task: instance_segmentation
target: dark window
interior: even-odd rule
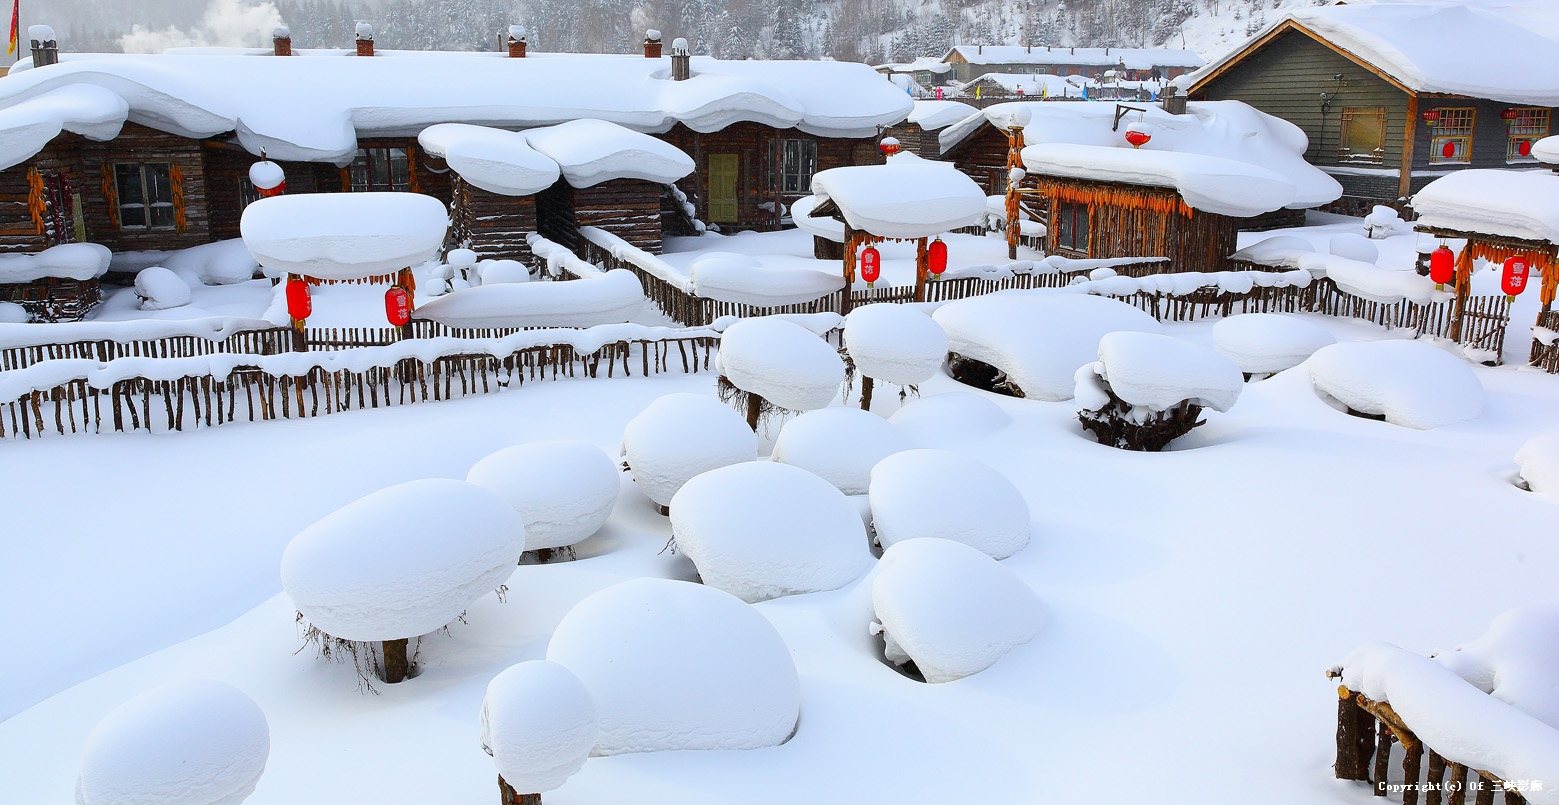
[[[1010,169],[994,169],[989,172],[989,195],[1004,195],[1007,191],[1010,175]]]
[[[1350,161],[1383,162],[1387,111],[1383,108],[1373,107],[1369,108],[1345,108],[1342,112],[1339,158]]]
[[[1531,149],[1537,140],[1547,137],[1549,133],[1551,110],[1546,108],[1519,107],[1508,110],[1511,116],[1507,121],[1509,127],[1508,132],[1506,162],[1535,162],[1536,158],[1531,155]]]
[[[773,162],[775,166],[775,180],[774,189],[786,193],[809,193],[811,180],[816,170],[817,157],[816,152],[816,141],[809,139],[786,139],[774,141],[772,148],[777,149]]]
[[[253,184],[248,178],[242,178],[240,183],[239,196],[239,209],[240,213],[250,204],[256,201],[260,198],[257,188]]]
[[[1057,245],[1059,249],[1068,250],[1086,255],[1089,249],[1090,221],[1088,205],[1069,202],[1059,202],[1055,222],[1057,229]]]
[[[169,163],[119,163],[114,166],[119,208],[119,221],[122,229],[171,229],[176,225],[171,180],[171,167]]]
[[[1430,143],[1429,162],[1434,163],[1466,163],[1470,161],[1471,147],[1476,116],[1476,110],[1470,107],[1458,108],[1441,107],[1437,110],[1440,118],[1430,127]]]
[[[382,191],[410,191],[409,165],[406,148],[377,148],[359,148],[356,157],[349,169],[353,192]]]

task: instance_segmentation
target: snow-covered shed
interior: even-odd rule
[[[14,253],[0,254],[0,301],[21,305],[32,319],[44,321],[73,321],[82,319],[101,298],[99,280],[109,267],[111,253],[103,246],[87,243],[66,243],[32,254]]]
[[[998,45],[956,45],[949,50],[942,61],[952,65],[954,76],[958,81],[967,82],[987,73],[1035,73],[1061,76],[1076,75],[1096,77],[1112,69],[1133,80],[1170,79],[1203,66],[1205,62],[1195,51],[1181,49],[1167,49]]]
[[[935,57],[922,56],[909,62],[884,64],[873,66],[876,71],[891,78],[895,76],[909,76],[919,85],[927,87],[945,85],[952,72],[953,66]]]
[[[941,151],[938,136],[943,129],[978,113],[976,108],[960,101],[950,100],[915,100],[913,109],[904,121],[888,129],[886,134],[898,140],[902,150],[929,159],[940,159]]]

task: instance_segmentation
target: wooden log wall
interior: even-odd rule
[[[453,242],[477,252],[482,258],[518,260],[529,264],[532,254],[525,236],[537,232],[537,202],[535,196],[507,196],[483,190],[454,175],[451,184],[452,200],[451,209]]]
[[[80,137],[76,143],[84,182],[82,197],[89,239],[116,252],[138,250],[176,250],[211,242],[210,210],[211,205],[205,173],[205,160],[200,142],[128,122],[116,139],[105,142],[94,142]],[[182,181],[176,181],[175,194],[182,192],[183,228],[123,229],[118,224],[119,212],[103,189],[113,186],[114,166],[118,163],[168,163]]]
[[[952,162],[956,168],[970,176],[988,195],[995,194],[998,185],[1007,172],[1008,140],[1006,133],[985,122],[972,134],[968,136],[940,158]]]
[[[1034,187],[1050,220],[1056,222],[1060,203],[1086,204],[1090,208],[1089,241],[1086,253],[1060,248],[1060,226],[1049,227],[1046,252],[1101,259],[1150,255],[1168,257],[1172,272],[1198,271],[1205,272],[1231,270],[1235,267],[1227,257],[1238,251],[1237,236],[1245,220],[1187,208],[1174,189],[1043,177],[1034,180]]]
[[[575,188],[572,193],[575,226],[595,226],[612,233],[638,248],[652,254],[659,254],[662,249],[662,196],[667,191],[657,183],[635,179],[615,179],[585,188]]]
[[[23,306],[29,314],[47,322],[81,321],[101,299],[101,285],[98,279],[80,280],[68,278],[47,277],[25,283],[0,284],[0,301],[9,301]]]
[[[584,242],[578,233],[579,224],[575,216],[574,188],[562,177],[551,186],[535,196],[536,214],[536,231],[543,237],[578,253]]]
[[[211,236],[213,241],[240,237],[239,225],[243,208],[242,185],[248,177],[249,168],[261,159],[235,143],[217,140],[205,140],[201,144],[207,188]],[[287,194],[297,194],[340,191],[339,169],[329,164],[276,161],[284,170]]]
[[[51,238],[35,217],[32,209],[34,190],[29,174],[34,168],[44,173],[63,172],[80,191],[80,168],[76,163],[74,152],[67,147],[51,144],[31,160],[0,172],[0,253],[37,252],[59,242],[57,238]]]

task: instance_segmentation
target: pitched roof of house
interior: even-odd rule
[[[952,47],[943,60],[947,61],[956,53],[968,63],[982,65],[1005,64],[1066,65],[1110,67],[1119,65],[1123,61],[1127,69],[1148,70],[1154,67],[1173,67],[1196,68],[1205,65],[1205,60],[1193,50],[1165,49],[1025,46],[1007,45],[986,45],[982,46],[960,45]]]

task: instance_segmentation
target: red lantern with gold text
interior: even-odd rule
[[[947,245],[938,238],[929,243],[927,259],[928,269],[931,274],[938,277],[946,271],[948,259]]]
[[[894,137],[889,136],[882,139],[879,144],[879,150],[886,156],[891,156],[897,153],[901,150],[900,142]]]
[[[1124,133],[1124,139],[1135,149],[1145,144],[1151,140],[1151,135],[1146,131],[1130,128]]]
[[[1516,295],[1522,293],[1527,285],[1530,269],[1530,264],[1526,257],[1518,255],[1507,259],[1504,263],[1501,281],[1502,289],[1507,296],[1509,301],[1514,301]]]
[[[869,246],[861,252],[860,263],[860,271],[862,279],[866,281],[869,288],[880,276],[880,252],[874,247]]]
[[[1432,127],[1440,120],[1441,114],[1439,109],[1431,109],[1423,111],[1422,118],[1428,125]]]
[[[306,280],[295,277],[287,281],[285,292],[289,316],[294,320],[300,322],[308,318],[312,312],[311,297]]]
[[[1446,245],[1441,245],[1431,253],[1430,264],[1430,278],[1436,285],[1438,289],[1453,281],[1455,270],[1455,255]]]
[[[409,293],[403,288],[397,285],[390,288],[385,295],[385,306],[387,319],[392,326],[399,327],[406,325],[409,321],[411,312],[411,298]]]

